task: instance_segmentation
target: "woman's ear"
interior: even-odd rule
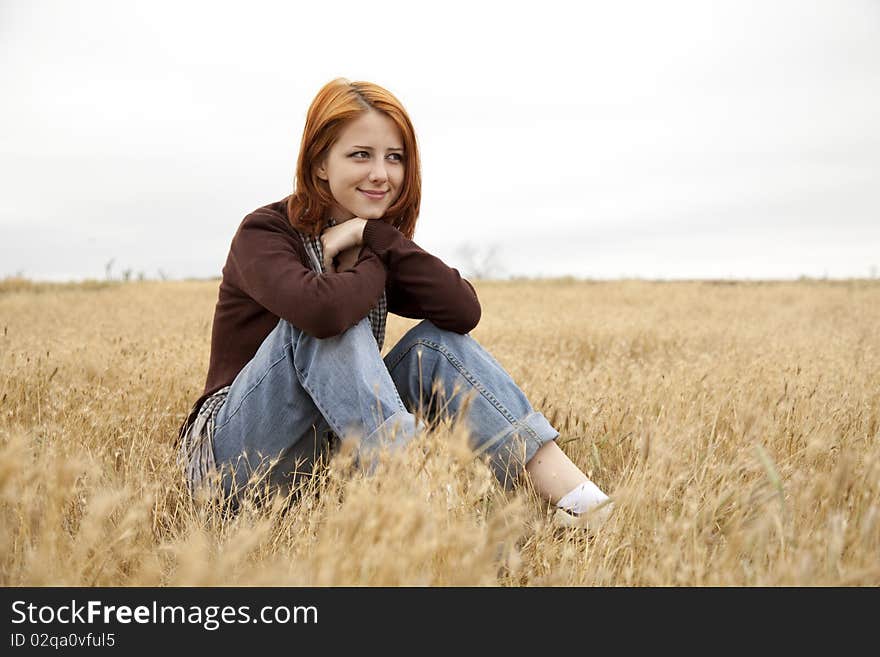
[[[315,170],[317,177],[325,181],[329,180],[328,179],[326,171],[326,158],[317,164]]]

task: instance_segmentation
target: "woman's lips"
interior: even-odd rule
[[[375,200],[382,199],[387,192],[376,193],[364,191],[365,190],[357,189],[362,193],[369,198]]]

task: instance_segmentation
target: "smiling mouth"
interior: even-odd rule
[[[369,198],[374,199],[380,199],[384,197],[388,193],[386,192],[377,193],[373,192],[369,192],[359,189],[357,190],[362,193]]]

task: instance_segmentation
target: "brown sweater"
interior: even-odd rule
[[[381,220],[368,220],[363,233],[363,244],[356,262],[350,270],[322,274],[312,270],[300,235],[287,220],[286,203],[284,199],[260,208],[245,217],[233,238],[222,276],[213,322],[210,359],[204,393],[195,404],[183,427],[195,417],[202,402],[212,393],[229,384],[254,355],[262,342],[282,318],[308,334],[321,338],[338,335],[364,318],[385,290],[389,312],[406,317],[430,320],[440,328],[464,334],[476,327],[482,313],[475,289],[456,270],[422,249],[393,226]]]

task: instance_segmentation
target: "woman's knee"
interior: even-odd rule
[[[434,323],[427,319],[422,321],[408,331],[394,348],[386,357],[385,361],[390,371],[394,371],[401,362],[417,359],[424,367],[431,368],[430,363],[437,362],[450,358],[466,362],[475,357],[483,349],[470,335],[457,333],[437,327]]]
[[[461,334],[448,330],[440,328],[430,320],[424,319],[409,331],[406,336],[409,341],[414,342],[419,340],[430,342],[444,346],[453,347],[461,345],[471,346],[475,342],[471,336],[467,334]]]

